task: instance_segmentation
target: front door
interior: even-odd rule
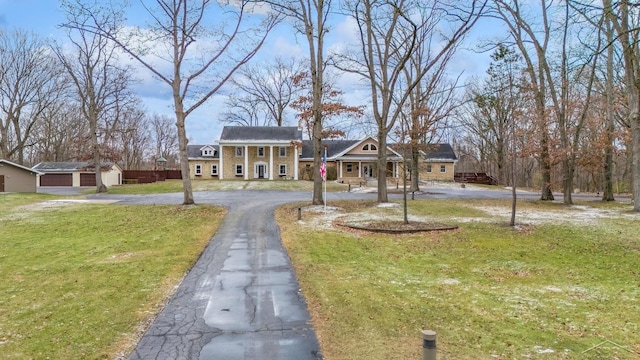
[[[267,166],[266,163],[256,163],[254,167],[254,178],[259,179],[264,179],[266,175],[267,170]]]
[[[372,178],[374,173],[373,168],[374,168],[373,164],[364,164],[363,167],[363,175],[365,179],[368,178]]]
[[[5,190],[5,182],[4,175],[0,175],[0,192],[4,192]]]
[[[265,171],[265,166],[263,165],[258,165],[258,178],[262,179],[263,177],[264,179]]]

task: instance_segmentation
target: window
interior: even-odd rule
[[[279,175],[281,175],[282,176],[287,174],[286,167],[286,165],[284,164],[280,164],[279,167]]]
[[[202,154],[204,156],[212,156],[213,154],[213,149],[207,148],[205,149],[203,149]]]
[[[242,157],[243,155],[243,147],[238,146],[238,147],[235,148],[236,157]]]
[[[346,172],[351,173],[353,170],[353,164],[351,163],[347,163],[346,166]]]
[[[445,173],[446,171],[446,165],[441,165],[440,167],[440,171],[441,173]]]
[[[364,145],[363,149],[364,151],[368,151],[369,149],[369,144],[365,144],[367,145]]]
[[[195,175],[197,176],[201,176],[202,174],[202,165],[200,164],[196,164],[195,167]]]
[[[376,145],[372,144],[370,146],[370,150],[373,151],[377,151],[377,149]]]
[[[211,167],[211,175],[218,175],[218,165],[216,164],[212,164]]]
[[[258,157],[264,157],[265,155],[265,148],[263,147],[258,147],[257,150]]]
[[[236,164],[235,167],[235,172],[236,176],[243,175],[243,165],[241,164]]]
[[[376,151],[377,149],[376,145],[372,144],[367,144],[362,147],[363,151]]]
[[[427,172],[430,173],[432,172],[432,166],[433,165],[429,164],[427,166]]]
[[[279,147],[279,157],[286,157],[286,147]]]

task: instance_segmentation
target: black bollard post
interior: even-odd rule
[[[301,209],[299,206],[298,211],[298,221],[302,220],[301,219]]]

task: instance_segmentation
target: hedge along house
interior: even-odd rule
[[[31,168],[41,173],[39,177],[39,186],[70,186],[74,187],[83,186],[96,186],[96,177],[95,166],[90,162],[42,162]],[[103,184],[108,187],[122,184],[122,170],[120,166],[114,163],[103,163],[101,166],[101,179]]]
[[[337,180],[338,182],[349,183],[355,183],[364,182],[377,178],[378,160],[378,142],[370,136],[360,140],[323,140],[322,145],[327,151],[327,158],[328,178]],[[311,141],[304,141],[300,161],[304,179],[308,179],[312,178],[313,172],[313,145]],[[399,165],[402,161],[402,156],[387,146],[387,160],[386,165],[387,179],[394,181],[400,176]]]
[[[5,192],[37,192],[37,177],[40,173],[37,171],[9,161],[8,160],[0,159],[0,193]]]
[[[190,173],[191,179],[207,179],[207,178],[248,180],[259,179],[289,179],[298,180],[298,169],[299,147],[302,141],[302,131],[296,127],[259,127],[225,126],[218,141],[218,145],[190,145],[188,149]]]

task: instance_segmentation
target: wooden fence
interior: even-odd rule
[[[478,184],[497,185],[498,183],[496,179],[489,175],[485,173],[454,173],[454,182],[471,183]]]
[[[123,170],[123,179],[125,184],[136,183],[140,184],[151,183],[159,181],[164,181],[168,179],[182,179],[181,172],[180,170]]]

